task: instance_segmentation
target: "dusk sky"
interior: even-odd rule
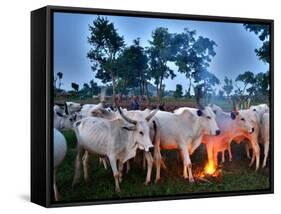
[[[196,30],[198,36],[207,37],[212,40],[218,45],[215,49],[216,55],[213,59],[208,69],[220,79],[221,84],[218,88],[222,87],[224,77],[227,76],[234,80],[239,73],[249,70],[255,73],[264,72],[269,69],[269,65],[259,60],[254,51],[255,48],[259,48],[262,44],[256,35],[245,30],[242,24],[217,22],[176,20],[118,16],[105,16],[113,23],[119,34],[123,36],[126,44],[130,45],[134,39],[140,37],[140,44],[144,47],[148,46],[148,40],[151,40],[151,33],[158,27],[166,27],[172,33],[178,33],[183,32],[184,28],[191,30]],[[90,61],[86,56],[91,47],[87,42],[87,38],[90,34],[89,25],[98,17],[94,15],[63,13],[54,13],[54,73],[63,72],[63,81],[62,89],[68,90],[71,89],[71,82],[76,82],[82,87],[83,83],[88,82],[93,79],[101,85],[101,81],[95,78],[95,74],[91,69],[91,65]],[[177,77],[172,80],[170,79],[165,80],[166,90],[175,90],[176,84],[182,84],[184,89],[189,85],[184,75],[177,73]],[[176,66],[172,67],[176,72]]]

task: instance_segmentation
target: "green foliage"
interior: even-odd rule
[[[244,94],[246,89],[249,84],[254,84],[255,80],[255,77],[253,73],[249,71],[245,71],[244,73],[238,75],[235,80],[237,82],[242,82],[244,85],[243,89],[238,88],[238,94],[242,95]]]
[[[73,82],[72,81],[71,86],[77,93],[79,90],[79,85]]]
[[[173,36],[169,33],[167,28],[162,28],[162,27],[155,29],[152,33],[152,39],[150,42],[149,40],[150,46],[147,51],[149,58],[149,75],[153,79],[158,91],[158,99],[159,103],[162,96],[162,90],[163,80],[169,77],[173,78],[177,75],[175,75],[173,70],[169,67],[167,63],[172,60],[173,56],[173,50],[171,41],[172,37]]]
[[[255,49],[255,51],[260,60],[265,61],[263,62],[269,63],[270,59],[269,35],[269,27],[268,25],[252,24],[244,24],[245,29],[256,34],[263,43],[261,47],[259,49]]]
[[[176,84],[176,89],[174,93],[174,97],[177,98],[182,98],[183,94],[183,88],[181,84]]]
[[[230,95],[233,90],[233,84],[232,79],[228,79],[225,75],[224,82],[224,84],[223,89],[228,97],[229,95],[230,97]]]
[[[224,91],[223,90],[219,90],[218,92],[218,96],[221,98],[223,98],[224,94]]]
[[[144,85],[145,83],[148,78],[147,69],[147,65],[148,59],[146,55],[145,54],[144,48],[140,46],[140,41],[141,40],[137,39],[133,41],[133,45],[126,47],[118,59],[118,91],[122,93],[122,95],[125,91],[126,87],[133,88],[139,86],[142,90],[143,93]]]
[[[88,53],[87,56],[92,63],[92,69],[96,74],[96,78],[101,79],[102,83],[112,82],[113,88],[113,99],[115,99],[115,77],[117,74],[117,64],[116,60],[122,51],[124,45],[124,41],[123,37],[118,34],[113,24],[109,22],[106,18],[98,17],[89,27],[90,33],[90,37],[88,37],[88,42],[92,47]]]
[[[212,72],[208,71],[209,64],[213,58],[216,54],[214,49],[216,45],[216,43],[208,38],[205,38],[201,36],[196,37],[196,31],[190,31],[189,29],[185,28],[183,33],[178,34],[174,36],[175,43],[177,48],[177,53],[175,56],[175,63],[178,67],[178,71],[186,76],[189,81],[189,86],[187,94],[190,94],[191,87],[192,85],[192,81],[199,86],[202,90],[203,96],[213,93],[213,87],[221,82],[219,80]]]

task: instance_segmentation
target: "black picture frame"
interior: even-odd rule
[[[214,197],[262,194],[274,193],[274,99],[274,25],[274,21],[267,19],[256,19],[232,17],[208,16],[167,13],[136,11],[116,10],[54,6],[47,6],[31,12],[31,201],[37,204],[47,207],[55,207],[85,205],[104,204],[151,201]],[[173,196],[162,196],[135,198],[125,198],[113,200],[85,201],[66,203],[62,202],[54,203],[52,193],[52,147],[52,110],[53,101],[52,97],[53,63],[53,12],[93,14],[126,16],[159,18],[178,19],[194,20],[218,22],[242,23],[251,23],[266,24],[270,26],[270,121],[270,138],[271,142],[270,147],[270,188],[266,190],[257,190],[233,192],[199,193],[186,194]]]

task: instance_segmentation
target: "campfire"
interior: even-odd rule
[[[216,168],[214,162],[211,160],[210,162],[209,160],[204,169],[204,173],[208,175],[212,175],[216,172]]]
[[[213,161],[208,161],[204,168],[202,170],[202,167],[199,173],[196,173],[196,177],[200,180],[211,183],[214,182],[220,182],[222,178],[222,176],[221,169],[217,168],[214,163]]]

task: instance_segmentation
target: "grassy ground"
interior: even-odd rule
[[[102,199],[114,199],[131,197],[174,195],[186,193],[235,191],[246,190],[269,189],[269,168],[262,169],[257,172],[252,168],[250,170],[248,166],[249,161],[246,157],[243,146],[232,143],[232,147],[234,160],[229,164],[227,155],[226,162],[221,168],[222,176],[214,180],[210,183],[197,180],[193,185],[182,178],[182,165],[178,157],[178,153],[174,151],[163,152],[163,157],[168,169],[161,171],[161,181],[155,185],[153,181],[148,187],[144,185],[146,173],[141,167],[140,163],[131,160],[131,170],[128,174],[124,174],[124,178],[121,186],[121,193],[117,194],[114,190],[114,181],[110,167],[106,170],[99,164],[97,156],[91,156],[89,164],[89,172],[90,180],[87,184],[81,175],[81,182],[72,189],[71,185],[74,173],[74,160],[76,152],[76,140],[74,132],[68,131],[64,133],[68,143],[68,151],[65,159],[57,171],[57,184],[62,201],[84,201]],[[201,171],[205,161],[207,157],[204,145],[201,145],[192,156],[193,168],[194,173]],[[155,170],[153,170],[152,179],[155,179]]]

